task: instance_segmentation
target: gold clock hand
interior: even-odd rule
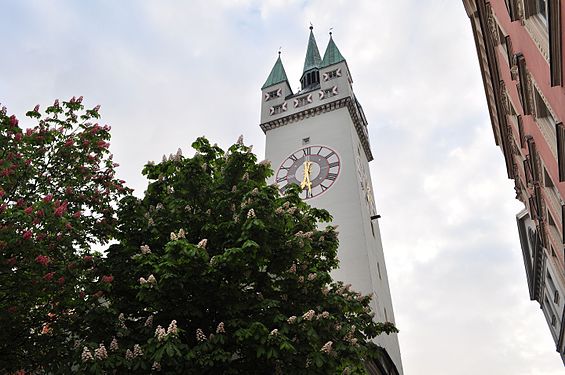
[[[311,193],[311,188],[312,186],[310,178],[312,164],[313,163],[309,161],[305,161],[304,164],[303,179],[300,186],[303,190],[306,186],[308,189],[309,193]]]

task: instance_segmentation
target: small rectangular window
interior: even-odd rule
[[[278,90],[273,90],[268,93],[269,99],[272,99],[278,97]]]
[[[284,105],[278,105],[273,107],[273,114],[279,114],[283,112],[284,111],[283,106]]]
[[[332,71],[331,71],[327,73],[328,75],[328,79],[332,79],[337,77],[337,69]]]

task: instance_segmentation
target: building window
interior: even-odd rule
[[[337,86],[333,86],[332,88],[321,90],[319,92],[319,98],[321,99],[325,99],[334,96],[338,94],[338,90]]]
[[[547,24],[548,20],[548,0],[536,0],[535,9],[536,14],[539,15],[543,22]]]
[[[557,150],[558,167],[559,173],[559,181],[561,182],[565,181],[565,126],[561,123],[556,124]]]
[[[276,98],[282,96],[282,89],[278,88],[280,89],[273,90],[264,94],[265,100],[266,101],[268,101]]]
[[[294,99],[294,107],[296,108],[304,106],[310,103],[312,103],[312,94],[308,94],[301,97],[297,98]]]
[[[302,144],[305,145],[310,143],[310,137],[307,137],[302,139]]]
[[[377,267],[379,278],[380,279],[382,280],[381,272],[380,268],[380,264],[381,263],[377,262]]]
[[[287,104],[286,102],[282,104],[270,107],[270,115],[274,115],[279,114],[286,111],[287,109]]]
[[[559,291],[557,290],[555,290],[554,295],[554,302],[555,304],[559,304],[559,300],[560,296],[559,295]]]
[[[538,125],[542,133],[554,155],[557,156],[557,145],[556,122],[551,112],[543,98],[537,89],[534,88],[534,100],[535,114]]]

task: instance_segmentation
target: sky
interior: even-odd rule
[[[111,150],[120,166],[117,173],[140,195],[147,186],[140,169],[149,160],[158,160],[181,147],[188,155],[192,141],[203,134],[226,149],[243,133],[246,144],[253,144],[260,161],[264,157],[265,137],[259,127],[261,90],[279,51],[293,90],[298,87],[311,23],[322,55],[330,30],[352,73],[354,89],[368,120],[373,156],[371,170],[397,324],[405,375],[479,374],[512,375],[563,374],[563,366],[538,303],[530,302],[515,219],[522,206],[514,197],[513,182],[507,179],[502,152],[494,144],[471,28],[461,0],[192,0],[188,1],[108,0],[75,1],[53,0],[0,0],[1,13],[0,103],[19,117],[38,103],[44,108],[56,99],[83,95],[87,106],[101,105],[102,120],[112,126]]]

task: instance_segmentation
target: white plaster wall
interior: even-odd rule
[[[330,147],[339,154],[341,165],[340,175],[330,189],[323,194],[307,201],[311,205],[327,209],[334,217],[333,224],[339,225],[339,236],[340,244],[338,252],[341,267],[333,272],[334,279],[351,283],[354,289],[364,294],[375,293],[372,305],[376,321],[385,321],[384,311],[386,307],[388,321],[395,322],[378,222],[374,221],[375,238],[373,237],[370,224],[370,215],[361,186],[356,164],[357,149],[360,143],[347,107],[343,107],[336,110],[323,113],[268,131],[266,139],[266,158],[270,160],[275,171],[283,161],[293,152],[303,147],[302,139],[310,137],[310,145],[322,145]],[[385,348],[402,374],[402,369],[398,338],[395,333],[394,335],[380,335],[375,341]],[[361,146],[361,161],[368,174],[369,170],[367,159]],[[377,263],[380,263],[381,279],[378,274]]]

